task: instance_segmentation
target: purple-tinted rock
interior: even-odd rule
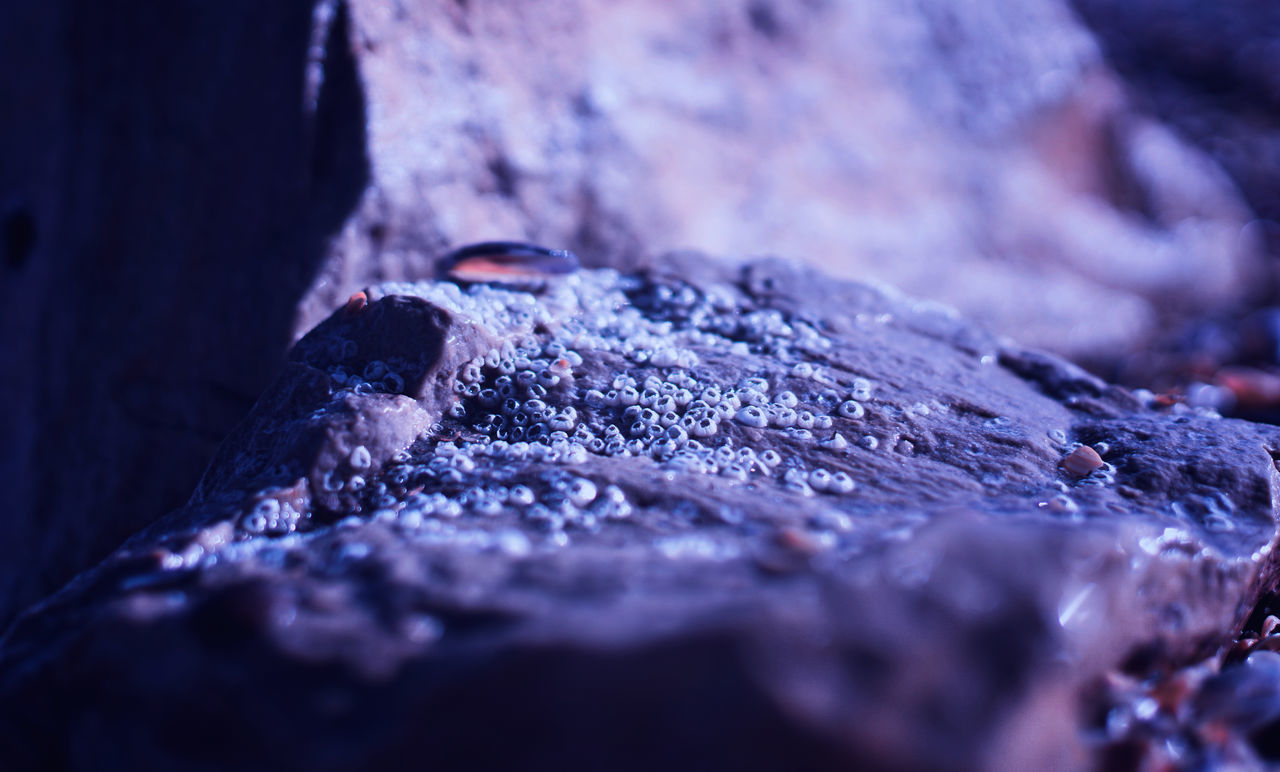
[[[1110,668],[1191,663],[1226,641],[1274,579],[1276,431],[1177,406],[1161,411],[1054,358],[1001,343],[943,311],[774,261],[732,269],[710,260],[684,279],[679,264],[636,275],[587,270],[531,292],[425,283],[374,287],[362,314],[340,309],[296,347],[291,366],[222,449],[200,494],[21,618],[0,644],[0,748],[13,767],[156,768],[250,764],[292,768],[398,768],[416,758],[437,767],[843,769],[1081,768],[1091,757],[1083,695]],[[419,436],[395,425],[367,457],[332,453],[390,400],[423,417]],[[1090,443],[1107,464],[1079,481],[1058,468],[1077,443]],[[339,348],[342,339],[369,342],[368,354]],[[388,389],[388,372],[403,372],[405,388]]]
[[[11,119],[0,128],[0,266],[3,282],[0,400],[6,405],[0,466],[7,504],[0,550],[0,625],[187,498],[217,446],[277,373],[288,345],[361,285],[435,275],[436,257],[454,245],[484,239],[529,239],[577,251],[588,265],[633,266],[668,248],[698,247],[718,255],[783,254],[849,278],[876,279],[954,306],[994,330],[1061,353],[1106,363],[1142,344],[1173,315],[1234,303],[1258,283],[1250,238],[1238,238],[1250,216],[1215,166],[1160,125],[1137,114],[1084,29],[1061,2],[794,3],[718,0],[685,7],[632,0],[604,5],[562,0],[530,6],[442,0],[254,3],[238,0],[209,8],[159,3],[127,18],[76,0],[15,0],[0,19],[0,105]]]

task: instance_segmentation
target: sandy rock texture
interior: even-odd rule
[[[1110,737],[1083,707],[1086,692],[1113,670],[1143,674],[1198,660],[1228,640],[1275,577],[1277,431],[1183,407],[1149,404],[1054,357],[1002,342],[939,308],[774,260],[738,266],[687,253],[662,259],[643,273],[587,270],[532,291],[439,283],[386,283],[333,313],[298,343],[283,374],[221,449],[189,504],[148,528],[23,617],[0,642],[0,755],[15,768],[402,768],[406,759],[429,759],[434,768],[1076,769],[1101,759]],[[1102,464],[1062,464],[1088,446]]]
[[[186,498],[220,442],[279,371],[288,345],[364,283],[428,277],[434,256],[448,245],[489,237],[527,238],[577,250],[590,265],[633,266],[671,247],[698,247],[729,259],[771,253],[809,262],[837,275],[883,281],[960,308],[990,328],[1060,352],[1104,358],[1145,338],[1168,312],[1236,302],[1251,284],[1250,245],[1237,237],[1248,215],[1217,169],[1158,123],[1134,113],[1089,35],[1061,3],[792,3],[720,0],[696,4],[541,2],[230,1],[210,8],[152,2],[125,16],[81,0],[7,2],[0,25],[0,104],[13,119],[0,126],[0,243],[3,284],[0,398],[6,406],[0,462],[7,499],[0,550],[0,625]]]

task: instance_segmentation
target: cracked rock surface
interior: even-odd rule
[[[16,768],[399,768],[410,758],[442,768],[968,769],[976,767],[1079,768],[1099,751],[1081,697],[1103,672],[1126,666],[1173,667],[1204,657],[1228,640],[1273,581],[1276,430],[1142,399],[1048,355],[1014,348],[937,308],[772,260],[736,267],[683,255],[636,274],[589,270],[528,290],[430,283],[380,285],[323,321],[297,344],[284,373],[222,447],[190,501],[25,614],[0,642],[0,754]],[[1087,444],[1102,465],[1060,464]]]

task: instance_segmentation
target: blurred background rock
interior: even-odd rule
[[[1020,3],[715,0],[698,4],[377,0],[134,4],[127,13],[81,0],[13,0],[0,11],[0,107],[0,250],[4,434],[0,473],[7,496],[0,550],[0,625],[142,526],[185,501],[217,445],[274,375],[290,342],[367,282],[432,275],[434,257],[456,243],[513,237],[576,250],[587,265],[629,268],[671,248],[743,257],[777,254],[953,307],[999,333],[1069,356],[1107,376],[1162,390],[1198,383],[1194,398],[1269,410],[1280,323],[1272,311],[1277,208],[1277,10],[1259,1],[1218,4],[1036,0]]]

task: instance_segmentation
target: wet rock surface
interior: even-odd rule
[[[247,763],[292,768],[397,768],[414,758],[444,767],[904,769],[1075,768],[1116,752],[1128,735],[1093,721],[1099,683],[1109,672],[1157,673],[1207,657],[1242,627],[1273,578],[1276,431],[1176,405],[1151,404],[1057,359],[999,341],[938,308],[771,260],[737,268],[681,254],[638,274],[586,270],[531,291],[443,283],[381,284],[334,313],[299,342],[283,375],[221,449],[191,501],[21,617],[0,644],[0,750],[14,767],[156,768]],[[1062,466],[1086,444],[1103,463]]]

